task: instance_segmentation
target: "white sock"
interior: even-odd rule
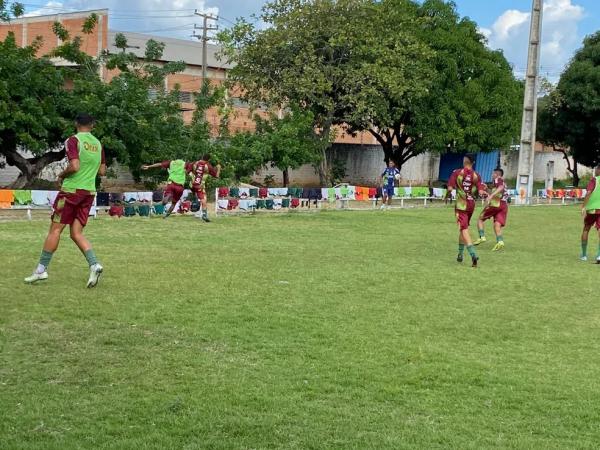
[[[35,272],[37,274],[41,274],[45,272],[46,271],[46,267],[44,265],[40,264],[39,263]]]

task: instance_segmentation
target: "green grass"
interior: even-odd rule
[[[87,267],[67,235],[51,266],[49,282],[27,287],[21,281],[36,264],[47,222],[0,223],[0,449],[12,449],[356,449],[511,448],[520,449],[597,448],[600,441],[600,357],[599,266],[578,262],[580,221],[577,208],[511,208],[505,254],[491,254],[491,243],[480,249],[481,267],[476,270],[455,264],[456,233],[451,209],[380,212],[326,212],[318,214],[223,218],[207,226],[191,218],[102,220],[92,221],[87,231],[107,272],[97,290],[86,291]],[[590,254],[594,257],[597,239],[592,237]]]

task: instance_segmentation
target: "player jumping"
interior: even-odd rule
[[[594,225],[596,226],[600,239],[600,165],[595,168],[594,176],[590,181],[587,187],[587,194],[582,207],[582,214],[584,217],[584,226],[581,241],[581,247],[582,251],[580,260],[587,261],[587,252],[589,232]],[[600,264],[600,243],[596,260],[597,264]]]
[[[471,155],[466,155],[463,160],[463,168],[455,170],[452,174],[448,183],[448,195],[449,197],[454,189],[457,193],[455,212],[457,221],[459,228],[459,251],[457,259],[459,263],[463,263],[465,245],[470,255],[472,260],[472,266],[477,267],[479,259],[475,251],[469,232],[470,221],[475,208],[475,200],[474,195],[478,190],[480,194],[485,195],[485,186],[481,180],[481,176],[473,170],[474,159]]]
[[[205,222],[209,222],[206,196],[205,189],[205,184],[206,182],[205,175],[208,174],[213,177],[218,178],[220,177],[221,168],[220,164],[214,167],[210,164],[211,154],[204,154],[201,160],[191,163],[186,163],[186,172],[192,174],[192,190],[196,195],[201,203],[202,210],[201,215],[201,219]]]
[[[25,279],[25,282],[31,284],[48,279],[47,269],[53,256],[59,245],[61,235],[65,227],[69,225],[71,238],[82,252],[86,259],[90,268],[90,274],[87,284],[88,289],[96,286],[103,271],[89,242],[83,234],[83,230],[87,223],[90,210],[94,203],[96,192],[96,175],[104,176],[106,172],[105,158],[101,143],[91,134],[94,124],[94,120],[89,114],[79,114],[76,119],[77,134],[69,138],[64,145],[69,162],[67,168],[57,177],[61,189],[55,200],[51,226],[43,247],[42,253],[37,268],[31,276]]]
[[[149,165],[143,165],[141,169],[145,171],[155,168],[160,168],[167,169],[169,174],[168,183],[165,189],[162,203],[165,207],[167,203],[171,202],[171,205],[168,211],[166,211],[164,218],[166,218],[170,216],[183,195],[185,189],[184,187],[186,180],[186,162],[182,160],[167,160],[160,163]]]
[[[504,171],[500,168],[496,168],[493,173],[493,191],[488,197],[485,203],[485,207],[478,220],[478,224],[479,238],[473,244],[477,246],[487,241],[484,229],[484,222],[492,218],[494,219],[494,229],[496,237],[496,244],[493,248],[493,251],[499,251],[504,249],[505,245],[502,234],[502,229],[506,226],[506,222],[508,213],[508,194],[505,183],[503,179]]]
[[[386,207],[390,209],[394,195],[395,182],[400,179],[400,171],[397,169],[394,161],[390,160],[387,167],[384,171],[381,176],[382,180],[382,185],[383,203],[381,207],[383,211]]]

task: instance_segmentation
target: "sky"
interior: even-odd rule
[[[106,8],[110,10],[109,25],[112,30],[141,32],[190,40],[195,23],[200,24],[200,18],[193,15],[195,9],[220,15],[220,27],[228,27],[237,17],[248,17],[259,12],[264,0],[53,0],[20,0],[25,4],[29,14],[52,14],[63,11]],[[600,0],[545,0],[541,72],[551,80],[557,80],[565,66],[582,43],[584,37],[600,29]],[[518,76],[523,76],[526,66],[531,4],[532,0],[455,0],[459,13],[476,21],[480,29],[488,38],[488,45],[495,49],[502,49]]]

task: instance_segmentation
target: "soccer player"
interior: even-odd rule
[[[160,168],[167,169],[169,174],[168,183],[165,189],[162,203],[165,207],[167,203],[171,202],[171,206],[166,212],[164,218],[169,217],[172,213],[183,194],[185,189],[186,175],[186,162],[182,160],[166,160],[162,162],[150,165],[143,165],[141,169],[145,171],[155,168]]]
[[[471,257],[473,267],[477,267],[479,259],[475,251],[469,232],[470,221],[475,208],[475,194],[478,190],[481,195],[485,195],[485,186],[481,180],[481,176],[473,170],[474,158],[470,155],[466,155],[463,160],[463,168],[455,170],[452,174],[448,183],[448,196],[450,196],[453,190],[456,190],[456,203],[455,212],[457,221],[459,228],[459,251],[457,259],[459,263],[463,262],[465,246]]]
[[[508,213],[508,194],[505,183],[503,179],[504,172],[500,167],[494,170],[492,177],[493,179],[493,191],[488,197],[485,203],[485,207],[478,220],[478,224],[479,238],[473,244],[477,246],[487,241],[484,228],[484,222],[492,218],[494,219],[494,230],[496,237],[496,243],[492,251],[499,251],[504,249],[505,245],[501,230],[506,226],[506,222]]]
[[[395,181],[400,179],[400,171],[397,169],[394,161],[390,160],[387,167],[381,175],[382,181],[383,204],[382,204],[381,208],[383,211],[386,207],[390,209],[394,194]]]
[[[96,188],[96,175],[104,176],[106,172],[105,158],[101,143],[91,134],[94,124],[94,120],[89,114],[79,114],[76,119],[77,134],[69,138],[65,143],[66,154],[69,161],[67,168],[58,176],[58,181],[61,186],[61,190],[57,196],[53,208],[52,222],[42,252],[37,268],[31,276],[25,279],[25,282],[31,284],[48,279],[47,269],[54,253],[58,248],[61,235],[65,227],[69,225],[71,238],[84,255],[90,268],[90,272],[87,287],[92,288],[97,285],[103,270],[89,242],[83,234],[83,230],[87,223],[90,210],[94,203]]]
[[[191,163],[186,163],[186,172],[192,175],[192,183],[191,181],[192,190],[196,195],[201,203],[202,210],[201,213],[201,219],[205,222],[209,222],[206,196],[205,189],[205,184],[206,182],[205,175],[208,174],[216,178],[220,177],[221,168],[220,164],[214,167],[210,164],[211,155],[208,154],[203,155],[201,160]]]
[[[584,217],[584,226],[581,241],[581,247],[582,251],[581,256],[581,261],[587,261],[587,249],[589,232],[594,225],[596,226],[600,239],[600,165],[595,168],[594,176],[590,181],[587,187],[587,193],[582,208],[582,214]],[[597,264],[600,264],[600,243],[596,260]]]

